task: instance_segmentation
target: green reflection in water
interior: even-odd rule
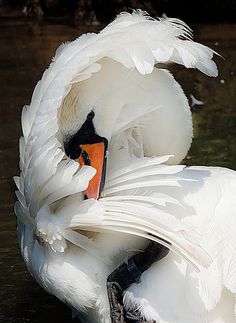
[[[217,166],[226,167],[236,169],[236,162],[235,158],[236,154],[236,114],[228,114],[205,110],[193,112],[194,132],[194,136],[193,143],[185,162],[188,165],[194,165]]]

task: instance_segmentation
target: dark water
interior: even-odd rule
[[[37,26],[24,23],[14,20],[10,21],[0,21],[0,37],[1,41],[0,62],[1,69],[0,80],[1,103],[0,108],[0,206],[0,219],[1,223],[0,242],[0,322],[22,323],[27,322],[33,323],[54,322],[60,323],[72,322],[69,309],[55,298],[49,295],[38,286],[27,272],[21,259],[17,243],[15,217],[13,212],[14,194],[14,185],[12,181],[12,176],[18,174],[18,139],[21,133],[20,124],[20,115],[22,106],[30,101],[31,94],[37,81],[48,64],[56,48],[61,42],[73,39],[83,32],[88,31],[87,27],[81,30],[64,26]],[[217,58],[220,68],[220,76],[216,79],[211,79],[196,71],[188,71],[181,67],[173,68],[174,74],[183,86],[187,95],[191,93],[206,103],[202,107],[193,109],[195,132],[195,139],[186,161],[190,165],[194,164],[223,166],[236,169],[236,106],[235,91],[236,87],[235,74],[236,40],[235,25],[218,26],[196,26],[198,39],[217,50],[224,56],[225,60]]]

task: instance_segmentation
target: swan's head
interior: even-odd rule
[[[87,115],[85,120],[77,131],[73,133],[68,134],[64,136],[64,144],[65,152],[67,156],[79,162],[81,166],[84,165],[88,165],[94,167],[96,170],[96,174],[90,182],[89,186],[84,193],[84,199],[91,198],[98,199],[102,190],[104,186],[105,180],[106,164],[107,156],[108,142],[107,138],[99,135],[96,130],[95,121],[95,113],[92,109]]]

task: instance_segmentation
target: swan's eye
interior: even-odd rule
[[[88,153],[86,151],[82,150],[79,160],[80,162],[80,164],[85,165],[91,166],[90,165],[90,159]]]
[[[65,141],[64,143],[64,147],[66,155],[70,158],[74,160],[78,158],[81,154],[81,150],[80,146],[76,143],[76,141],[72,139],[72,140],[68,142],[69,141]]]

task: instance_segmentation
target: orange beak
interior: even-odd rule
[[[95,176],[91,179],[88,187],[83,193],[84,199],[91,198],[98,199],[100,196],[100,194],[103,189],[105,181],[106,159],[106,151],[104,142],[97,142],[99,143],[85,144],[81,144],[80,147],[82,151],[79,158],[75,160],[80,163],[81,167],[83,165],[89,165],[95,168],[96,172]]]

